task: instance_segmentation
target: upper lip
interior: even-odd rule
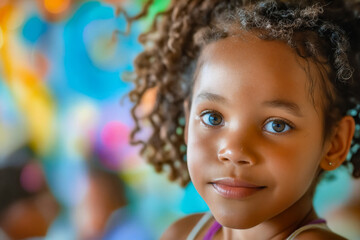
[[[252,183],[247,182],[249,181],[240,180],[242,179],[231,178],[225,177],[227,178],[219,178],[212,181],[211,180],[211,184],[219,184],[228,186],[232,187],[247,188],[262,188],[266,186],[257,185]]]

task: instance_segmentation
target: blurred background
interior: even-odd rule
[[[131,15],[135,15],[141,11],[146,0],[110,0],[96,1],[74,0],[0,0],[0,239],[43,239],[60,240],[83,239],[158,239],[162,232],[176,219],[186,214],[208,210],[190,183],[185,189],[168,181],[164,174],[157,174],[138,154],[138,148],[129,145],[128,138],[133,124],[129,112],[131,105],[125,94],[133,87],[121,77],[133,70],[132,62],[143,47],[136,41],[139,33],[147,30],[156,13],[165,9],[170,0],[158,0],[154,2],[147,17],[133,24],[130,33],[126,36],[118,32],[126,32],[126,21],[120,9],[125,9]],[[333,212],[347,202],[352,193],[353,184],[345,168],[334,173],[332,179],[321,182],[314,199],[316,210],[323,216]],[[151,104],[153,100],[150,96],[146,103]]]

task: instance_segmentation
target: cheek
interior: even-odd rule
[[[187,159],[190,176],[191,179],[194,184],[202,178],[205,165],[208,169],[210,163],[216,161],[217,157],[217,142],[216,137],[210,137],[203,133],[204,129],[197,125],[196,127],[190,123],[188,134],[187,155]]]
[[[318,142],[315,143],[308,139],[304,139],[304,141],[290,141],[286,146],[280,149],[272,151],[267,153],[268,165],[268,171],[277,181],[288,182],[298,186],[304,186],[298,189],[302,191],[311,185],[316,175],[319,165],[321,158],[321,147]]]

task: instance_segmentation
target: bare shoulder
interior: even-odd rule
[[[198,214],[194,214],[188,215],[178,220],[171,225],[163,234],[160,239],[163,240],[170,240],[177,239],[181,240],[182,239],[186,239],[189,234],[193,228],[201,218],[204,214],[205,213],[196,213]]]
[[[305,231],[300,234],[294,239],[299,240],[313,240],[311,239],[318,240],[330,240],[328,239],[335,240],[345,240],[347,239],[331,231],[322,229],[310,229],[312,230]]]

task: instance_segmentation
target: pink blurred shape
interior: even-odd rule
[[[122,123],[117,121],[113,121],[106,124],[103,129],[101,133],[101,139],[103,146],[107,148],[109,150],[118,150],[126,145],[128,145],[129,137],[130,132],[129,127]]]

